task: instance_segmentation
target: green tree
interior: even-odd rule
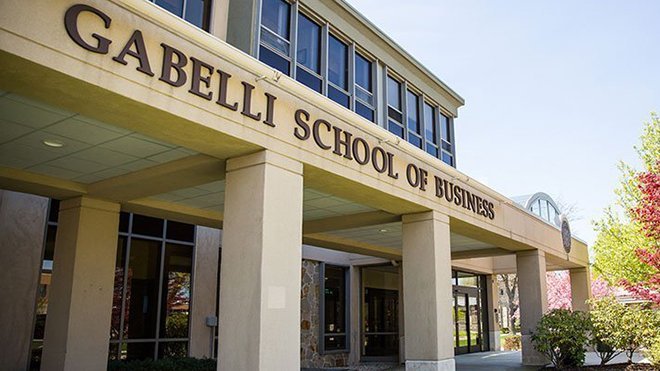
[[[628,286],[648,281],[657,274],[657,269],[640,259],[636,251],[641,250],[653,253],[660,250],[660,244],[657,238],[653,238],[645,233],[643,224],[638,220],[635,210],[638,210],[644,199],[640,186],[640,173],[653,172],[658,172],[660,156],[660,116],[651,113],[651,120],[644,125],[640,145],[635,147],[644,168],[640,171],[622,162],[619,165],[621,176],[620,184],[615,191],[617,198],[616,204],[606,209],[605,214],[595,225],[598,235],[593,248],[595,258],[594,263],[594,271],[609,283],[616,285],[624,283]]]

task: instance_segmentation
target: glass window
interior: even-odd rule
[[[329,39],[328,62],[328,80],[337,87],[348,91],[347,76],[348,78],[348,46],[335,37],[330,35]]]
[[[406,109],[407,113],[408,141],[417,147],[422,147],[421,128],[420,122],[419,107],[419,96],[408,90],[406,96],[407,101],[407,105]]]
[[[375,118],[374,110],[374,104],[372,76],[372,62],[368,60],[359,54],[355,53],[355,92],[356,102],[355,111],[368,120],[373,122]]]
[[[163,283],[162,281],[163,299],[161,305],[160,337],[165,338],[188,338],[190,303],[190,298],[192,263],[192,259],[191,246],[175,244],[166,244],[165,249]]]
[[[373,93],[372,86],[372,63],[368,60],[360,55],[361,54],[356,54],[355,61],[355,83],[365,91],[369,93]],[[372,103],[369,100],[368,103]]]
[[[321,270],[323,274],[321,287],[323,300],[321,318],[323,318],[323,336],[321,342],[322,350],[329,351],[347,350],[348,345],[347,338],[348,329],[347,312],[347,272],[346,268],[324,264]]]
[[[396,80],[389,76],[388,75],[387,82],[387,87],[388,105],[391,107],[401,111],[401,92],[400,83]]]
[[[320,73],[320,45],[321,27],[304,15],[300,14],[298,18],[297,60],[297,63],[318,74]]]
[[[205,30],[209,29],[210,0],[151,0],[161,7],[177,16],[182,18],[196,26]]]
[[[548,214],[548,204],[546,200],[540,200],[540,216],[544,219],[549,221]]]
[[[261,24],[274,34],[286,40],[289,40],[290,24],[290,5],[288,2],[281,0],[263,0],[261,12]]]

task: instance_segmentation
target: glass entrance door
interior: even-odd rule
[[[398,291],[393,290],[370,288],[365,288],[364,293],[364,318],[362,360],[394,360],[398,359],[399,345],[398,322],[398,302],[399,298]]]
[[[482,314],[480,306],[479,289],[465,288],[457,288],[454,292],[454,323],[455,353],[458,354],[481,351],[483,337],[481,320]]]

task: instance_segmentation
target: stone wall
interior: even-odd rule
[[[302,260],[302,267],[301,310],[301,367],[306,368],[335,367],[343,367],[348,365],[348,359],[349,353],[338,353],[323,355],[319,353],[320,314],[319,310],[320,298],[320,262],[309,260]]]

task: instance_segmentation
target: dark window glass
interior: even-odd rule
[[[322,82],[320,78],[314,75],[299,67],[297,70],[296,78],[297,80],[313,90],[321,93],[322,86]]]
[[[442,161],[452,166],[454,166],[453,157],[449,154],[445,152],[442,152]]]
[[[151,342],[146,343],[124,343],[122,347],[126,349],[126,355],[125,360],[132,360],[153,359],[154,357],[155,343]]]
[[[261,24],[266,27],[274,33],[289,41],[290,17],[290,6],[288,2],[281,0],[263,0],[261,12]]]
[[[57,228],[57,226],[53,225],[48,225],[46,233],[46,237],[44,253],[44,258],[43,256],[44,261],[50,261],[50,268],[52,271],[52,266],[54,255],[55,243]]]
[[[402,138],[404,137],[404,129],[402,126],[391,120],[388,120],[388,130],[394,134]]]
[[[132,233],[137,234],[148,236],[158,237],[162,238],[163,234],[164,220],[135,214],[133,216],[133,224]]]
[[[449,143],[443,140],[442,143],[442,149],[447,151],[450,152],[451,152],[452,148],[452,145]]]
[[[49,212],[48,221],[50,222],[57,223],[58,221],[59,209],[60,205],[60,201],[58,200],[51,199],[49,208]]]
[[[420,134],[421,132],[419,122],[419,97],[410,91],[407,91],[406,98],[407,96],[407,121],[408,129],[416,133]]]
[[[261,46],[260,49],[259,59],[263,62],[272,67],[287,75],[289,74],[289,61],[285,58],[278,54],[263,46]]]
[[[356,102],[356,106],[355,111],[360,115],[368,120],[373,122],[374,120],[374,111],[370,108],[359,102]]]
[[[160,334],[160,338],[188,338],[188,333],[189,321],[192,262],[192,248],[188,246],[172,244],[167,244],[165,248],[164,267],[162,295]]]
[[[109,353],[108,360],[118,360],[119,358],[119,344],[117,343],[111,343],[109,346]]]
[[[409,133],[408,141],[412,144],[417,147],[422,148],[422,141],[421,137],[418,136],[411,133]]]
[[[349,108],[349,104],[350,100],[348,95],[340,90],[335,88],[332,86],[328,86],[328,97],[334,101],[338,103],[347,108]]]
[[[180,17],[182,17],[183,13],[183,5],[184,1],[182,0],[156,0],[155,3],[166,10]]]
[[[167,239],[188,242],[194,242],[195,229],[194,225],[167,220]]]
[[[388,107],[388,115],[390,119],[392,119],[398,123],[401,123],[402,121],[402,113],[398,111],[391,107]]]
[[[437,130],[437,126],[435,116],[435,108],[428,104],[429,103],[424,103],[424,123],[425,129],[426,141],[432,143],[436,145],[438,144]]]
[[[320,26],[315,23],[301,13],[298,18],[297,56],[296,57],[298,63],[306,67],[315,73],[320,74],[320,42],[321,30]]]
[[[431,154],[432,156],[437,158],[439,154],[439,152],[438,148],[432,145],[427,143],[426,148],[427,153]]]
[[[125,338],[155,338],[156,332],[156,320],[158,307],[157,303],[158,297],[158,287],[160,260],[161,242],[134,238],[131,242],[126,299],[127,310],[124,328]]]
[[[348,78],[348,46],[334,36],[330,35],[329,40],[328,63],[328,78],[331,83],[344,90],[348,90],[347,78]]]
[[[355,58],[355,80],[356,84],[364,89],[368,92],[372,92],[372,63],[360,55],[356,53]]]
[[[401,100],[400,83],[389,76],[388,75],[387,82],[387,87],[388,105],[401,111]]]
[[[119,227],[119,231],[124,233],[128,233],[129,229],[130,214],[125,212],[121,212],[120,214]]]
[[[347,322],[346,317],[346,272],[345,268],[327,265],[325,267],[324,286],[324,340],[325,350],[331,350],[346,349]]]

